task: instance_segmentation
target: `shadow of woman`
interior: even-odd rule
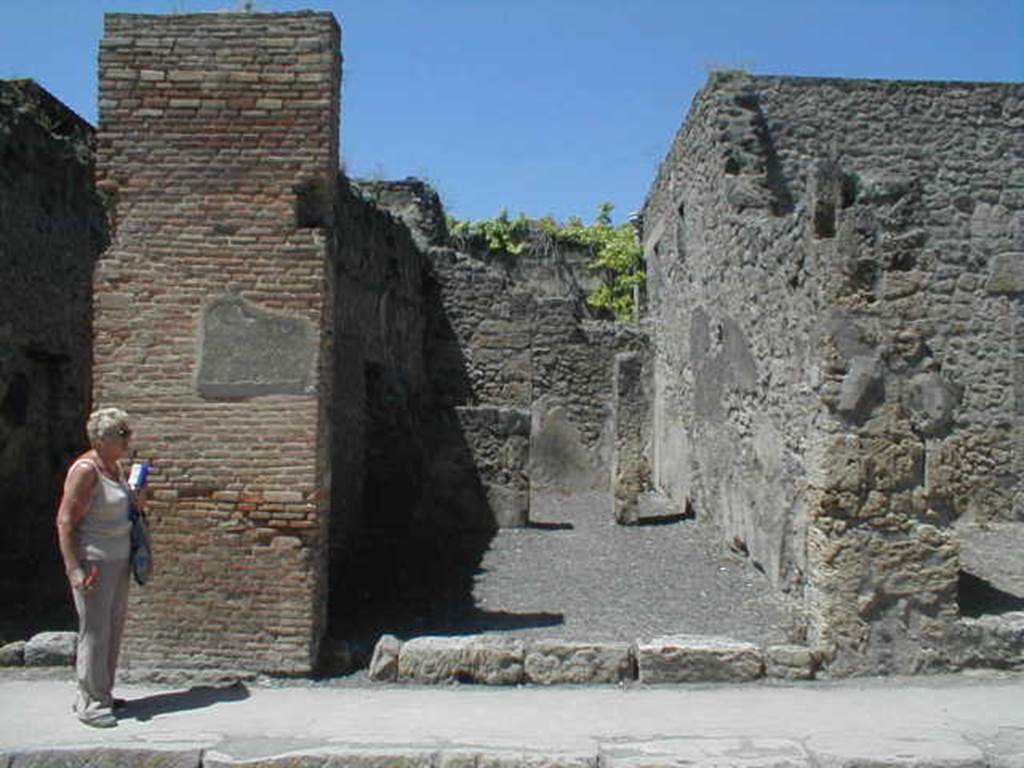
[[[194,686],[184,691],[156,694],[126,701],[123,711],[119,713],[120,719],[132,719],[140,721],[147,721],[158,715],[204,708],[221,703],[242,701],[250,697],[249,689],[240,681],[224,686]]]

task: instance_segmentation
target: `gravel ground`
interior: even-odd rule
[[[689,520],[666,524],[630,527],[618,526],[610,518],[606,497],[597,494],[535,499],[531,514],[537,527],[499,531],[485,554],[474,583],[475,615],[464,617],[455,629],[467,632],[497,631],[521,636],[566,638],[582,640],[635,640],[682,633],[713,634],[756,642],[785,642],[792,638],[793,613],[786,598],[771,589],[765,576],[753,568],[745,557],[727,551],[714,527]]]

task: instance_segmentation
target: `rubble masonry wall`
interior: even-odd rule
[[[1024,93],[1018,84],[910,83],[759,77],[722,73],[699,94],[648,197],[643,226],[656,339],[654,476],[656,484],[722,524],[727,538],[743,545],[778,585],[805,593],[811,641],[828,652],[834,673],[920,670],[945,663],[942,645],[956,614],[957,546],[953,526],[962,521],[1021,521],[1021,317],[1024,187],[1019,136]]]
[[[0,507],[5,513],[6,529],[0,555],[0,590],[7,620],[40,615],[40,606],[51,606],[48,619],[60,618],[59,606],[70,603],[60,557],[55,545],[55,511],[63,476],[71,457],[84,448],[91,384],[91,270],[107,239],[106,215],[94,184],[94,133],[92,127],[33,81],[0,81],[0,264],[4,264],[0,298]]]

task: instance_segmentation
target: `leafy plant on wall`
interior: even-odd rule
[[[532,220],[521,213],[514,219],[503,209],[495,218],[470,221],[448,218],[449,235],[457,246],[470,251],[474,244],[482,244],[492,253],[518,255],[528,247],[543,247],[546,243],[555,247],[560,242],[587,246],[593,255],[587,267],[601,274],[602,284],[587,297],[587,303],[594,308],[610,310],[619,321],[631,321],[637,318],[637,293],[645,278],[642,253],[635,228],[629,223],[614,225],[611,218],[613,204],[601,203],[593,224],[586,224],[578,217],[572,217],[562,224],[550,216]]]

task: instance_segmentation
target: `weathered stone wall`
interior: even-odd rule
[[[330,599],[331,635],[357,649],[374,641],[381,627],[404,632],[419,619],[444,613],[447,603],[470,599],[452,548],[447,540],[488,516],[485,501],[478,493],[457,511],[443,502],[444,492],[457,477],[431,477],[438,455],[467,456],[458,431],[439,429],[437,425],[456,423],[453,407],[438,404],[426,354],[428,330],[436,321],[429,295],[429,262],[410,227],[375,202],[372,185],[342,180],[335,229],[338,258],[335,264],[335,383],[330,416],[333,428]]]
[[[529,522],[529,508],[537,494],[595,492],[605,496],[609,518],[613,514],[611,466],[618,443],[615,436],[615,355],[622,350],[646,354],[645,329],[594,319],[584,299],[595,278],[586,266],[593,256],[587,247],[556,240],[538,230],[520,253],[493,252],[481,239],[449,238],[438,196],[420,180],[408,179],[390,182],[357,182],[360,192],[404,222],[431,262],[426,288],[429,303],[426,358],[435,404],[431,433],[440,437],[429,461],[434,508],[446,509],[458,527],[515,526]],[[636,437],[649,444],[649,425],[637,423]]]
[[[340,64],[339,31],[332,15],[304,12],[287,14],[107,15],[100,51],[99,184],[114,201],[114,242],[99,262],[95,280],[95,403],[123,405],[136,418],[139,455],[155,462],[150,513],[158,575],[151,586],[134,593],[126,652],[130,666],[241,668],[287,673],[307,672],[314,665],[324,628],[327,508],[330,496],[329,473],[333,290],[331,220],[336,192]]]
[[[32,81],[0,81],[0,261],[3,277],[0,293],[0,509],[4,510],[6,530],[0,553],[0,592],[6,621],[38,613],[43,605],[52,607],[50,618],[71,606],[55,538],[55,509],[64,472],[72,456],[86,445],[84,426],[90,399],[91,290],[92,268],[107,239],[106,217],[94,185],[94,137],[92,127]]]
[[[333,460],[332,544],[343,545],[348,527],[361,525],[361,520],[416,506],[423,491],[424,437],[417,425],[431,401],[424,356],[427,305],[423,288],[427,261],[406,226],[360,195],[357,187],[342,179],[338,202],[335,232],[337,259],[334,265],[334,300],[335,388],[330,416],[335,429]]]
[[[720,523],[728,540],[739,539],[778,585],[805,587],[812,640],[831,654],[833,672],[909,671],[944,663],[942,644],[956,611],[957,555],[951,525],[958,520],[1021,520],[1018,356],[1019,267],[1024,237],[1024,192],[1019,135],[1024,102],[1020,85],[879,82],[757,77],[716,75],[697,98],[648,198],[644,218],[650,294],[656,329],[654,483]]]
[[[531,495],[588,492],[605,493],[611,518],[611,465],[615,444],[612,425],[614,406],[614,356],[619,350],[642,350],[646,342],[642,329],[591,318],[584,302],[584,249],[549,241],[541,234],[519,254],[495,254],[479,248],[432,250],[434,273],[452,332],[440,339],[432,359],[447,360],[450,374],[442,379],[441,387],[450,382],[447,395],[454,403],[524,409],[530,416],[528,467],[523,467],[523,485]]]

